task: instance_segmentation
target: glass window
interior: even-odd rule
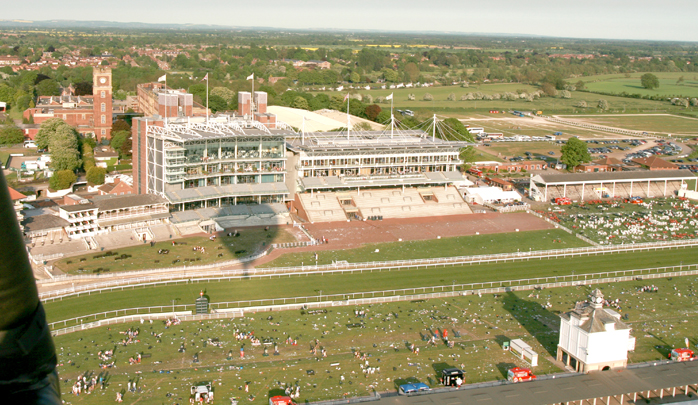
[[[101,122],[102,124],[106,124],[106,117],[107,116],[103,115],[101,117]]]
[[[106,110],[106,103],[101,103],[101,112],[105,112]]]
[[[100,96],[102,97],[100,98],[104,98],[106,97],[106,93],[105,91],[101,91]]]

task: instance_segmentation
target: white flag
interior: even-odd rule
[[[208,81],[208,72],[202,80],[203,82],[204,80]]]
[[[251,75],[246,78],[246,80],[253,80],[254,78],[254,73],[251,74]]]
[[[393,98],[393,93],[390,94],[390,95],[386,97],[386,100],[392,100]]]
[[[158,78],[157,82],[158,80],[158,82],[162,82],[166,81],[166,74]]]

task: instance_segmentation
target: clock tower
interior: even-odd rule
[[[110,67],[100,67],[93,68],[93,117],[95,136],[99,142],[104,138],[111,139],[112,113],[112,73]]]

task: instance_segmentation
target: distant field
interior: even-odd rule
[[[494,154],[500,154],[500,153],[508,158],[515,156],[525,156],[524,152],[531,152],[534,159],[544,159],[559,158],[561,145],[553,142],[518,142],[514,143],[491,143],[489,147],[483,146],[478,148]],[[549,154],[550,151],[555,152],[554,156]]]
[[[572,118],[577,121],[586,121],[591,123],[641,131],[691,135],[698,134],[698,119],[671,115],[657,114],[655,115],[650,114],[646,115],[621,115],[615,116],[607,115],[585,116],[565,116],[565,118]]]
[[[658,77],[660,82],[659,88],[651,90],[646,89],[641,86],[640,77],[645,73],[634,73],[627,77],[623,75],[612,75],[594,76],[590,78],[581,78],[585,82],[587,90],[596,91],[618,93],[625,92],[629,94],[675,96],[698,97],[698,74],[694,73],[678,72],[670,73],[651,73]],[[676,84],[680,76],[684,76],[684,82],[680,84]]]
[[[557,132],[563,132],[563,134],[555,139],[567,139],[573,136],[579,137],[583,139],[616,139],[617,135],[605,132],[589,130],[572,126],[568,126],[543,120],[534,120],[529,117],[516,117],[510,114],[492,114],[485,113],[481,114],[470,114],[462,119],[463,124],[473,127],[482,127],[487,132],[502,133],[506,136],[520,135],[529,136],[541,136],[551,135]],[[568,118],[576,118],[575,114],[568,116]]]
[[[545,114],[576,113],[598,113],[596,106],[599,99],[606,99],[610,105],[610,112],[621,113],[672,112],[687,112],[683,108],[674,106],[667,102],[600,95],[586,92],[572,92],[572,99],[562,99],[558,97],[546,97],[530,102],[519,100],[514,101],[496,100],[491,101],[477,100],[461,101],[460,97],[468,93],[479,91],[486,94],[514,92],[520,89],[529,92],[536,90],[536,87],[523,84],[485,84],[466,88],[458,86],[443,86],[428,88],[372,90],[355,89],[358,94],[369,94],[374,98],[385,97],[394,92],[394,105],[396,109],[411,109],[425,118],[434,113],[438,113],[461,118],[473,111],[485,112],[491,110],[541,110]],[[423,101],[424,93],[429,93],[434,97],[434,101]],[[575,107],[580,100],[586,100],[588,108]],[[325,92],[326,94],[343,97],[345,92]],[[456,96],[456,101],[448,101],[447,96],[453,92]],[[407,96],[411,93],[415,95],[415,101],[409,101]],[[390,102],[381,104],[382,109],[390,108]]]

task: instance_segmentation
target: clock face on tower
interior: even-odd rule
[[[104,84],[107,82],[107,78],[105,77],[100,77],[99,79],[99,83]]]

